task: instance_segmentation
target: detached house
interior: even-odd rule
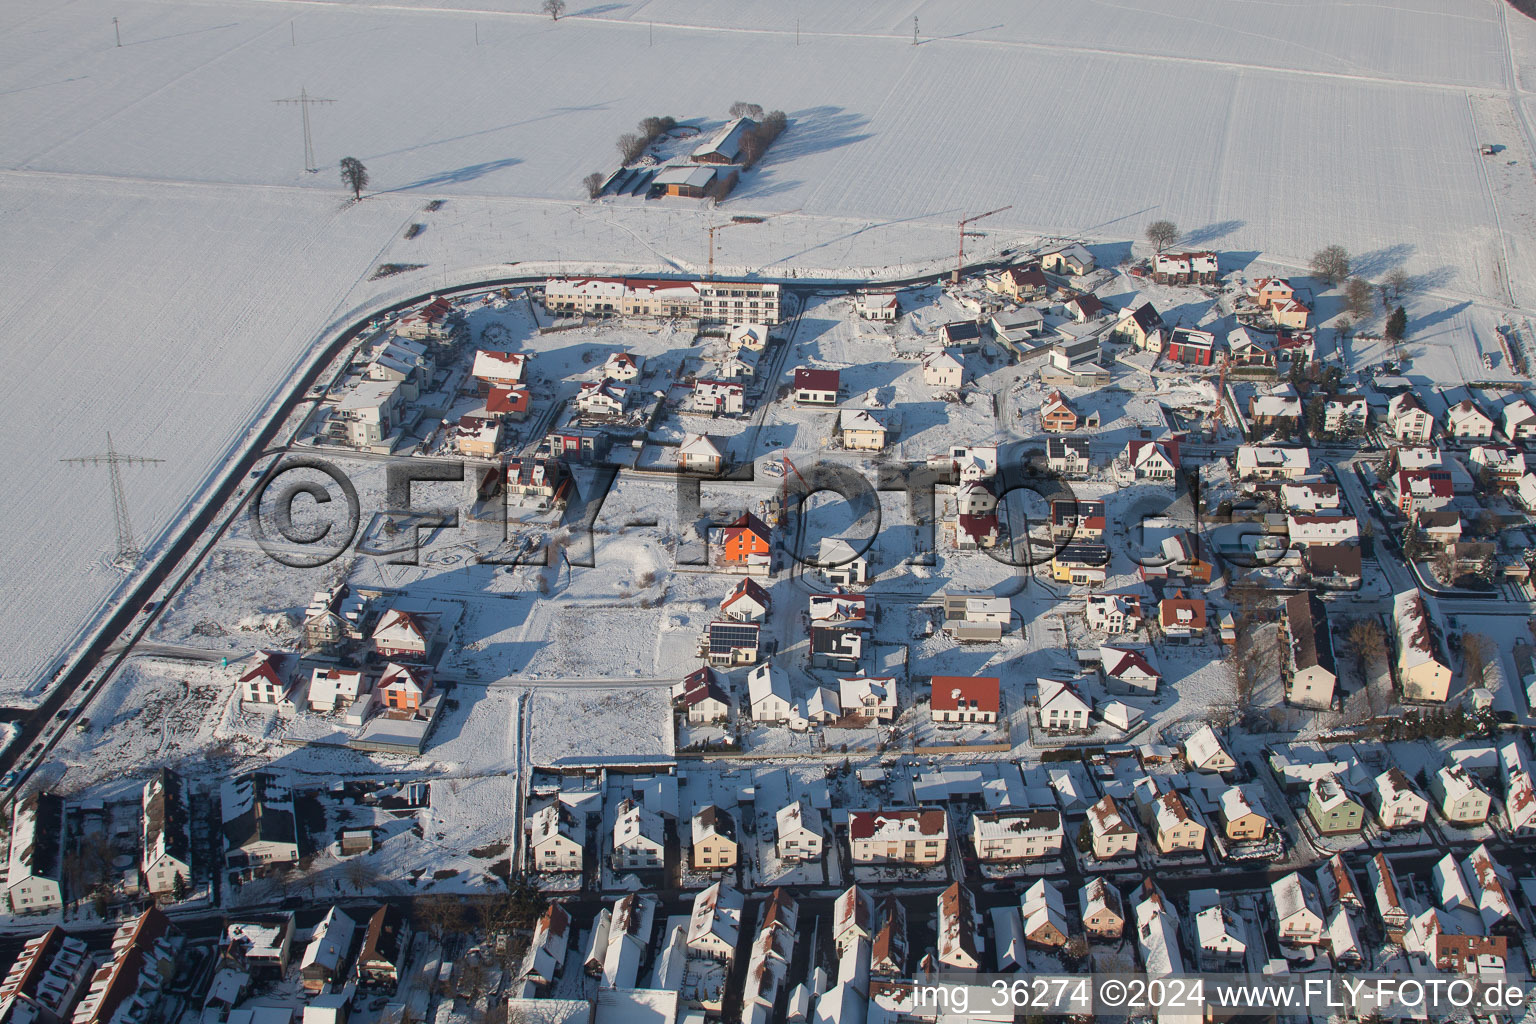
[[[660,817],[645,808],[633,798],[627,798],[618,805],[613,835],[613,850],[612,861],[614,870],[627,871],[659,868],[663,866],[665,845],[664,827]]]
[[[721,603],[721,613],[730,619],[747,622],[759,622],[764,620],[771,606],[771,599],[767,590],[760,584],[750,577],[743,577],[734,589]]]
[[[1393,437],[1400,441],[1419,443],[1428,442],[1434,434],[1434,419],[1412,393],[1405,392],[1395,396],[1389,401],[1387,422]]]
[[[949,836],[947,812],[941,808],[918,807],[914,808],[893,808],[875,811],[861,810],[850,811],[848,821],[851,858],[854,863],[904,863],[921,865],[940,863],[946,859]]]
[[[1430,803],[1414,789],[1406,774],[1396,765],[1375,776],[1368,798],[1380,827],[1385,830],[1422,826],[1426,819]]]
[[[1319,945],[1323,938],[1324,921],[1320,897],[1311,882],[1295,871],[1272,882],[1271,893],[1276,912],[1276,926],[1281,943],[1289,945]]]
[[[1037,683],[1039,721],[1042,728],[1052,733],[1088,731],[1092,703],[1084,698],[1070,683],[1048,678],[1040,678]]]
[[[1336,774],[1324,773],[1315,778],[1310,785],[1307,812],[1317,830],[1324,835],[1358,834],[1362,829],[1364,817],[1364,807],[1352,797]]]
[[[1090,831],[1093,855],[1097,861],[1107,861],[1134,854],[1139,840],[1139,833],[1132,823],[1123,815],[1112,796],[1106,795],[1088,809],[1087,824]]]
[[[1220,803],[1220,814],[1224,834],[1230,841],[1241,842],[1262,840],[1267,832],[1270,822],[1262,804],[1254,793],[1239,786],[1232,786],[1222,793]]]
[[[1159,313],[1151,303],[1146,301],[1125,310],[1111,331],[1112,335],[1130,341],[1137,349],[1158,352],[1163,351],[1165,325]]]
[[[931,680],[930,709],[932,720],[941,723],[958,722],[995,724],[999,720],[1000,704],[1000,678],[994,677],[933,676]]]
[[[1170,360],[1198,366],[1208,366],[1213,364],[1216,340],[1213,333],[1182,327],[1173,328],[1169,336],[1166,353]]]
[[[1155,695],[1160,680],[1160,673],[1154,662],[1151,650],[1146,648],[1101,644],[1099,649],[1101,670],[1105,677],[1106,687],[1112,695]]]
[[[834,370],[819,370],[807,368],[799,368],[794,371],[793,382],[793,391],[794,401],[800,405],[833,406],[837,405],[840,386],[840,373]]]
[[[1201,851],[1204,847],[1207,829],[1194,816],[1178,793],[1168,790],[1157,795],[1152,804],[1151,820],[1159,853],[1166,855]]]
[[[1186,597],[1182,591],[1175,590],[1158,604],[1159,625],[1164,637],[1172,641],[1186,641],[1203,637],[1207,626],[1207,614],[1206,603],[1203,599]]]
[[[855,307],[860,316],[865,319],[881,321],[892,321],[898,318],[900,308],[897,292],[860,292],[855,299]]]
[[[877,452],[886,448],[887,432],[883,424],[869,410],[845,409],[840,412],[838,419],[838,428],[844,448],[849,450]]]
[[[1039,859],[1056,856],[1061,853],[1065,837],[1061,814],[1058,810],[1029,810],[1002,809],[973,813],[971,820],[973,846],[978,859],[990,863]]]
[[[1506,438],[1513,441],[1536,439],[1536,410],[1524,399],[1516,399],[1503,407],[1501,414],[1501,429]]]
[[[681,683],[682,692],[679,699],[686,711],[688,722],[695,724],[721,723],[728,718],[730,706],[729,696],[719,684],[712,669],[706,665],[689,674]]]
[[[1207,723],[1202,725],[1183,742],[1182,751],[1186,763],[1194,770],[1222,774],[1235,770],[1237,766],[1234,758],[1224,748],[1211,725]]]
[[[724,460],[724,443],[706,434],[685,434],[684,439],[678,450],[678,467],[686,471],[709,473],[717,473],[721,470]]]
[[[1095,411],[1082,415],[1057,391],[1052,391],[1041,406],[1040,419],[1042,429],[1051,433],[1064,433],[1074,431],[1080,428],[1092,429],[1098,427],[1100,422],[1099,414]]]
[[[922,374],[926,386],[947,390],[959,389],[963,382],[963,364],[947,351],[940,349],[925,355],[922,360]]]
[[[582,415],[590,419],[614,419],[623,415],[628,399],[628,389],[607,378],[601,380],[582,383],[575,401],[575,407]]]
[[[1016,302],[1024,302],[1044,298],[1050,287],[1050,282],[1037,264],[1027,266],[1009,267],[987,278],[986,283],[990,290],[1007,296]]]
[[[1047,466],[1050,471],[1069,478],[1081,478],[1086,476],[1092,467],[1091,452],[1089,442],[1085,439],[1067,439],[1054,437],[1047,440]]]
[[[1491,797],[1461,764],[1441,768],[1430,778],[1431,792],[1442,815],[1451,823],[1464,826],[1480,825],[1487,820],[1491,807]]]
[[[721,549],[720,560],[723,565],[741,568],[767,568],[771,562],[771,537],[769,528],[750,512],[743,515],[721,530]]]
[[[1140,627],[1144,617],[1140,596],[1135,594],[1089,594],[1085,600],[1085,621],[1090,630],[1112,634],[1120,634],[1133,631]]]
[[[1367,872],[1378,914],[1383,923],[1388,939],[1392,941],[1401,941],[1409,921],[1409,913],[1401,895],[1401,889],[1393,869],[1382,853],[1376,853],[1367,863]]]
[[[392,660],[424,661],[436,636],[437,617],[398,609],[388,609],[380,618],[371,638],[375,653],[382,658]]]
[[[533,870],[543,873],[566,873],[579,872],[583,869],[586,832],[582,823],[566,804],[557,800],[533,814],[530,819],[529,854]]]
[[[847,671],[857,669],[872,625],[864,595],[833,594],[811,595],[807,604],[810,623],[811,659],[813,666]]]
[[[721,882],[716,882],[699,893],[695,898],[688,930],[687,946],[689,950],[709,958],[729,961],[733,958],[739,938],[745,900],[741,892]]]
[[[1331,634],[1324,604],[1312,594],[1296,594],[1287,598],[1285,604],[1285,643],[1282,649],[1282,668],[1285,679],[1287,701],[1298,706],[1324,709],[1332,707],[1337,680],[1337,672]]]
[[[492,388],[513,388],[523,383],[529,357],[523,354],[479,349],[475,354],[470,375],[479,383],[480,394],[488,394]]]
[[[788,682],[782,670],[770,661],[756,667],[748,674],[748,697],[751,719],[758,722],[788,722],[793,703]]]
[[[176,895],[178,889],[190,893],[192,878],[190,824],[184,783],[180,775],[168,768],[161,767],[145,785],[141,801],[143,816],[142,851],[140,867],[145,886],[150,893],[158,896]]]
[[[1084,932],[1093,939],[1113,941],[1122,938],[1125,922],[1124,905],[1119,891],[1102,875],[1090,877],[1079,893],[1079,905],[1081,909]]]
[[[1495,422],[1470,400],[1464,400],[1448,408],[1446,416],[1446,432],[1448,436],[1458,439],[1488,439],[1492,437]]]
[[[1180,466],[1179,443],[1172,438],[1158,441],[1133,441],[1129,443],[1124,457],[1133,480],[1173,481]]]
[[[1452,676],[1451,670],[1439,659],[1440,642],[1438,630],[1432,622],[1422,598],[1416,589],[1395,595],[1394,601],[1392,638],[1396,648],[1396,663],[1398,682],[1405,700],[1426,703],[1443,703],[1447,700]]]
[[[776,811],[776,850],[780,859],[802,861],[820,859],[824,848],[824,829],[822,816],[818,810],[803,798],[798,798]]]
[[[221,791],[222,831],[224,840],[226,867],[250,874],[277,865],[290,865],[298,862],[301,852],[292,792],[287,783],[272,772],[258,771],[226,779]]]
[[[691,819],[691,861],[694,870],[718,871],[734,867],[739,859],[739,849],[735,821],[727,811],[714,805],[709,805],[700,809]]]
[[[291,687],[291,655],[281,652],[263,650],[256,653],[245,673],[240,676],[242,702],[274,704],[288,703]]]
[[[1020,910],[1025,941],[1032,945],[1049,949],[1064,946],[1068,939],[1069,931],[1063,898],[1054,883],[1043,878],[1038,880],[1027,889],[1020,900]]]
[[[937,957],[939,964],[952,970],[976,971],[981,965],[977,928],[978,918],[973,897],[968,888],[958,883],[952,884],[940,894],[937,901],[938,910]]]
[[[1040,256],[1040,265],[1043,270],[1062,275],[1082,276],[1092,273],[1096,266],[1096,259],[1080,242],[1071,244],[1044,252]]]
[[[876,677],[855,676],[839,678],[839,704],[844,715],[858,716],[882,723],[894,721],[897,711],[896,681],[894,677]]]
[[[429,670],[390,662],[373,691],[373,700],[388,710],[411,712],[419,710],[423,702],[429,698],[433,690],[433,675]]]
[[[741,383],[730,380],[701,379],[695,380],[691,391],[684,402],[686,411],[714,416],[737,416],[745,410],[745,388]]]

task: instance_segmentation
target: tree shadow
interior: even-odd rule
[[[607,3],[570,13],[566,17],[592,17],[624,9],[632,5],[618,3]]]
[[[403,191],[447,184],[456,184],[470,181],[523,162],[518,158],[504,158],[504,159],[479,163],[434,175],[389,191]]]
[[[390,151],[360,157],[364,162],[413,152],[439,145],[447,144],[511,129],[553,118],[562,117],[574,113],[605,110],[611,105],[611,101],[580,106],[552,108],[546,113],[497,126],[464,133],[459,135],[417,144]]]
[[[1472,303],[1465,300],[1457,304],[1434,311],[1419,317],[1411,318],[1408,323],[1408,335],[1413,336],[1421,333],[1428,329],[1454,319],[1471,307]]]
[[[794,159],[861,142],[873,136],[859,131],[868,124],[868,118],[834,106],[823,106],[790,113],[787,129],[765,155],[765,165]]]
[[[1452,283],[1457,274],[1457,268],[1450,265],[1443,265],[1432,270],[1414,276],[1411,281],[1411,287],[1419,289],[1431,289],[1444,287]]]
[[[1354,275],[1369,278],[1385,273],[1400,266],[1416,250],[1414,245],[1407,243],[1398,243],[1372,252],[1357,255],[1351,258],[1351,270]]]
[[[1186,233],[1180,240],[1178,244],[1183,247],[1196,248],[1208,245],[1244,227],[1246,222],[1241,220],[1227,220],[1209,224]]]

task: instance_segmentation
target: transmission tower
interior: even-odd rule
[[[116,562],[130,567],[137,563],[141,553],[135,541],[121,475],[121,466],[158,464],[165,460],[123,454],[117,451],[108,432],[107,437],[107,451],[103,454],[63,459],[59,461],[80,465],[98,465],[107,463],[114,506],[114,515],[117,537]]]
[[[299,105],[301,109],[304,147],[304,164],[306,171],[312,173],[317,171],[312,140],[311,125],[309,108],[313,104],[330,104],[335,100],[312,97],[308,97],[306,88],[301,88],[300,97],[273,100],[274,103]]]

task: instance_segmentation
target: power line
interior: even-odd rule
[[[304,152],[304,165],[307,172],[314,173],[317,169],[312,140],[311,123],[309,108],[311,104],[327,104],[335,102],[334,100],[307,96],[306,88],[301,88],[300,97],[277,99],[272,102],[282,104],[297,104],[301,107]]]
[[[160,463],[165,460],[124,454],[117,451],[108,432],[107,437],[107,451],[103,454],[61,459],[65,463],[96,466],[105,463],[109,469],[109,477],[114,506],[114,515],[117,537],[116,562],[130,567],[137,563],[141,553],[135,541],[122,480],[120,467],[124,465],[147,465]]]

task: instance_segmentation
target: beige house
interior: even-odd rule
[[[1179,794],[1170,790],[1159,794],[1154,802],[1152,813],[1152,824],[1155,829],[1157,850],[1163,854],[1197,852],[1203,850],[1207,831],[1206,826],[1196,820]]]
[[[1125,919],[1123,901],[1119,891],[1102,876],[1094,876],[1080,889],[1079,902],[1082,912],[1084,930],[1090,938],[1105,940],[1118,940],[1123,934]]]
[[[1269,820],[1256,796],[1252,796],[1239,786],[1233,786],[1221,793],[1220,814],[1226,838],[1233,841],[1254,841],[1263,839],[1269,827]]]
[[[1368,796],[1379,825],[1386,830],[1422,826],[1426,820],[1429,806],[1428,801],[1414,789],[1406,774],[1396,765],[1376,776]]]
[[[936,807],[915,807],[850,811],[848,826],[851,857],[854,863],[903,863],[919,865],[941,863],[947,855],[949,832],[947,811]]]
[[[1440,660],[1438,632],[1420,594],[1416,589],[1397,594],[1394,600],[1394,629],[1390,631],[1396,648],[1396,664],[1398,680],[1404,700],[1428,703],[1443,703],[1448,699],[1452,677],[1451,669]]]
[[[530,819],[529,852],[533,871],[544,873],[562,873],[579,872],[583,869],[585,834],[581,821],[564,803],[557,801],[534,813]]]
[[[680,468],[687,471],[713,473],[719,472],[723,463],[723,450],[724,442],[705,434],[685,434],[684,439],[678,450],[678,464]]]
[[[718,871],[735,867],[739,857],[739,847],[736,837],[735,822],[729,813],[714,805],[706,805],[695,814],[691,823],[692,838],[691,851],[691,862],[694,870]]]
[[[1122,814],[1113,797],[1106,795],[1088,809],[1087,816],[1087,826],[1090,832],[1093,854],[1096,860],[1107,861],[1134,854],[1139,840],[1139,833],[1132,823]]]
[[[1025,810],[1002,809],[994,811],[978,812],[972,814],[972,841],[978,861],[990,862],[1034,860],[1060,855],[1065,838],[1061,814],[1056,810]]]
[[[838,428],[842,436],[844,448],[857,451],[882,451],[886,444],[887,431],[878,419],[867,410],[845,409],[839,413]]]
[[[924,383],[930,387],[945,389],[958,389],[963,385],[963,363],[947,351],[940,349],[925,355],[922,360],[922,371]]]

